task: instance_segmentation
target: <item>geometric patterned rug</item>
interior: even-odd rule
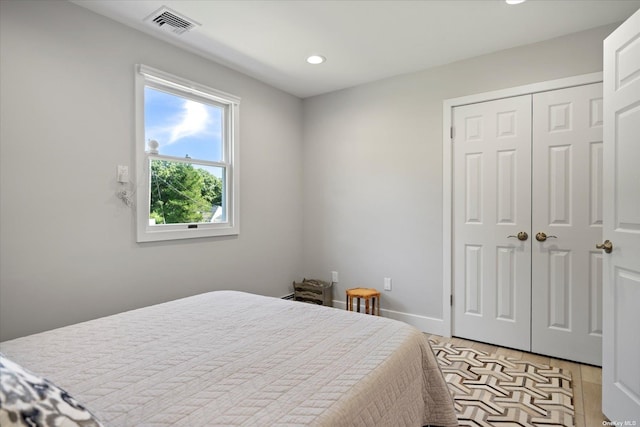
[[[517,360],[465,347],[457,347],[449,343],[440,343],[430,341],[453,397],[460,426],[504,427],[509,426],[559,426],[574,427],[574,411],[570,372],[556,367]]]

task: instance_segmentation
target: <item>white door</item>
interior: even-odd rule
[[[453,230],[454,254],[454,332],[458,336],[525,350],[530,349],[530,275],[531,237],[519,241],[517,236],[521,232],[529,233],[531,228],[531,96],[527,95],[453,108],[454,136],[454,196],[453,200],[454,220]]]
[[[604,306],[603,329],[603,413],[612,421],[617,421],[624,425],[640,425],[640,12],[639,10],[604,41],[604,217],[603,238],[612,241],[613,251],[603,254],[604,263],[603,302]]]
[[[596,365],[601,365],[602,343],[602,252],[594,247],[602,238],[602,134],[603,114],[602,83],[538,93],[533,95],[532,271],[532,314],[531,347],[534,352]]]

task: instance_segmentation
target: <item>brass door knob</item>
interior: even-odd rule
[[[613,248],[613,245],[611,241],[607,240],[606,240],[601,244],[596,244],[596,248],[598,249],[602,249],[607,253],[611,253]]]
[[[546,241],[549,238],[557,238],[557,236],[553,235],[546,235],[546,233],[542,232],[538,232],[535,237],[537,241],[542,242]]]
[[[520,232],[516,235],[510,235],[506,237],[508,238],[516,238],[521,241],[525,241],[528,239],[528,235],[526,232],[522,231],[523,232]]]

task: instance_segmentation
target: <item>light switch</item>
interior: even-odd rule
[[[118,165],[117,168],[117,182],[122,183],[128,183],[129,181],[129,173],[128,166],[122,165]]]

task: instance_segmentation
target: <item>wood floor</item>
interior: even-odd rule
[[[601,411],[601,369],[593,366],[581,364],[539,355],[458,338],[445,338],[435,335],[427,334],[428,338],[440,342],[449,342],[454,345],[472,348],[489,353],[493,353],[517,359],[540,363],[565,369],[571,371],[575,413],[575,427],[602,427],[605,418]]]

